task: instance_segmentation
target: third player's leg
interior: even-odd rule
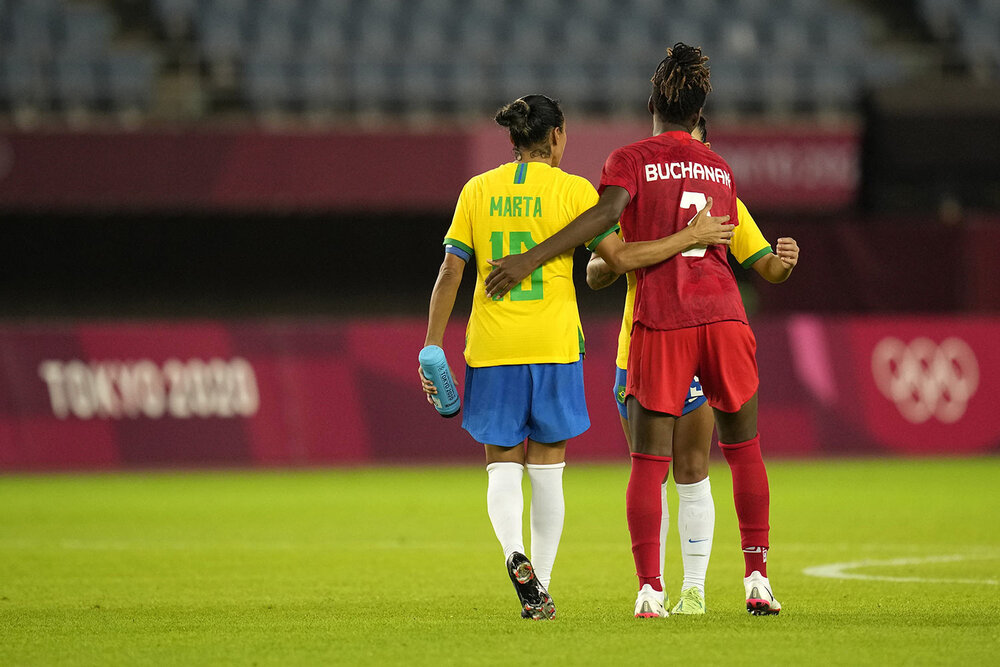
[[[709,458],[714,421],[712,411],[706,403],[696,409],[677,420],[674,431],[673,456],[673,473],[678,495],[677,525],[682,555],[683,577],[681,599],[671,611],[677,614],[705,614],[705,580],[713,542],[715,522],[715,509],[709,478]]]
[[[712,410],[706,403],[702,406],[676,420],[673,432],[673,449],[672,464],[674,481],[678,484],[693,484],[708,477],[712,434],[715,424]]]

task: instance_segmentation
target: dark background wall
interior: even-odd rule
[[[423,314],[442,257],[441,240],[450,221],[450,212],[414,215],[357,213],[236,215],[207,213],[86,215],[10,214],[0,224],[4,240],[0,252],[0,312],[6,318],[144,316],[245,317],[287,315]],[[1000,252],[1000,219],[974,215],[951,224],[928,218],[854,214],[829,218],[785,218],[760,214],[757,220],[769,241],[788,234],[796,238],[802,249],[801,263],[787,284],[770,287],[754,274],[736,267],[752,311],[767,314],[798,312],[868,313],[887,312],[990,312],[1000,310],[993,265]],[[585,287],[583,270],[589,254],[580,249],[576,264],[579,299],[584,311],[610,313],[620,309],[621,287],[594,294]],[[474,279],[468,270],[456,312],[466,311]]]

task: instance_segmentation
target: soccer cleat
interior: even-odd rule
[[[683,590],[679,601],[671,610],[671,614],[692,615],[702,615],[706,613],[706,608],[704,594],[695,585]]]
[[[748,613],[755,615],[777,615],[781,609],[781,605],[774,597],[768,579],[755,570],[744,581],[746,596],[746,605]]]
[[[635,612],[634,614],[636,618],[666,618],[668,615],[665,605],[666,601],[663,591],[656,591],[648,584],[644,584],[638,593],[635,605]]]
[[[555,615],[555,607],[552,599],[539,581],[528,558],[523,553],[513,552],[507,560],[507,567],[508,573],[518,595],[522,608],[521,617],[537,620],[552,619]]]

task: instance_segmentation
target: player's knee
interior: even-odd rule
[[[693,484],[701,481],[708,476],[708,457],[687,457],[674,455],[673,464],[673,474],[675,483],[680,484]]]

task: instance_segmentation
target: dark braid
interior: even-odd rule
[[[705,64],[709,58],[702,55],[701,47],[692,47],[679,42],[667,50],[667,57],[660,62],[652,79],[652,99],[654,107],[661,118],[667,122],[682,123],[701,110],[711,89],[709,68]]]
[[[699,129],[701,135],[700,139],[701,143],[708,143],[707,124],[707,118],[703,113],[699,118],[699,120],[696,127]]]
[[[532,157],[547,157],[552,154],[549,139],[552,128],[564,128],[564,116],[558,102],[544,95],[532,94],[516,100],[498,110],[494,120],[500,125],[508,128],[514,147],[515,158],[522,159],[522,151],[529,150]]]

